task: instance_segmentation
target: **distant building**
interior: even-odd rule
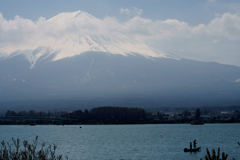
[[[228,114],[230,113],[226,111],[221,111],[220,113],[221,115]]]

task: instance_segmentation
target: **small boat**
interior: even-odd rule
[[[36,122],[35,121],[31,121],[30,124],[30,126],[35,126],[36,124]]]
[[[201,147],[196,148],[190,149],[185,148],[184,151],[185,152],[194,152],[201,151]]]

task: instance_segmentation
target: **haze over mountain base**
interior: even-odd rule
[[[211,106],[223,106],[240,104],[239,95],[240,97],[240,84],[238,81],[240,73],[240,68],[235,66],[225,65],[212,62],[208,63],[195,61],[184,59],[178,60],[170,58],[147,57],[136,54],[126,55],[112,54],[100,52],[88,52],[71,57],[53,61],[51,57],[38,60],[34,67],[30,69],[28,59],[23,55],[19,55],[6,59],[1,59],[0,64],[0,90],[0,104],[2,109],[6,107],[11,108],[13,107],[20,110],[24,108],[36,108],[73,110],[77,108],[90,108],[102,106],[118,106],[147,108],[170,107],[181,107],[186,106],[191,107],[197,107],[206,105]]]

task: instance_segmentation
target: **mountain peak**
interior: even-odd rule
[[[55,22],[57,20],[67,21],[69,19],[80,19],[78,18],[85,19],[89,18],[92,19],[97,19],[97,18],[86,12],[79,10],[78,11],[72,12],[64,12],[60,13],[57,15],[49,19],[48,22]]]
[[[21,54],[25,55],[31,65],[31,68],[33,68],[38,59],[41,58],[46,57],[53,54],[55,57],[51,60],[54,61],[59,60],[65,58],[74,56],[86,52],[105,52],[111,54],[120,54],[125,56],[139,54],[148,58],[151,57],[178,58],[171,55],[157,50],[152,48],[145,44],[125,35],[119,33],[115,33],[108,30],[101,29],[101,25],[104,21],[93,16],[83,11],[79,10],[74,12],[64,12],[57,15],[44,22],[39,22],[40,26],[40,32],[37,31],[23,43],[22,42],[16,45],[4,46],[0,48],[0,57],[10,57]],[[47,32],[44,30],[47,29]]]

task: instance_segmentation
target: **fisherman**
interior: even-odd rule
[[[190,149],[192,149],[192,142],[190,142]]]
[[[194,148],[196,148],[196,143],[197,145],[196,140],[196,138],[193,143],[194,144]]]

